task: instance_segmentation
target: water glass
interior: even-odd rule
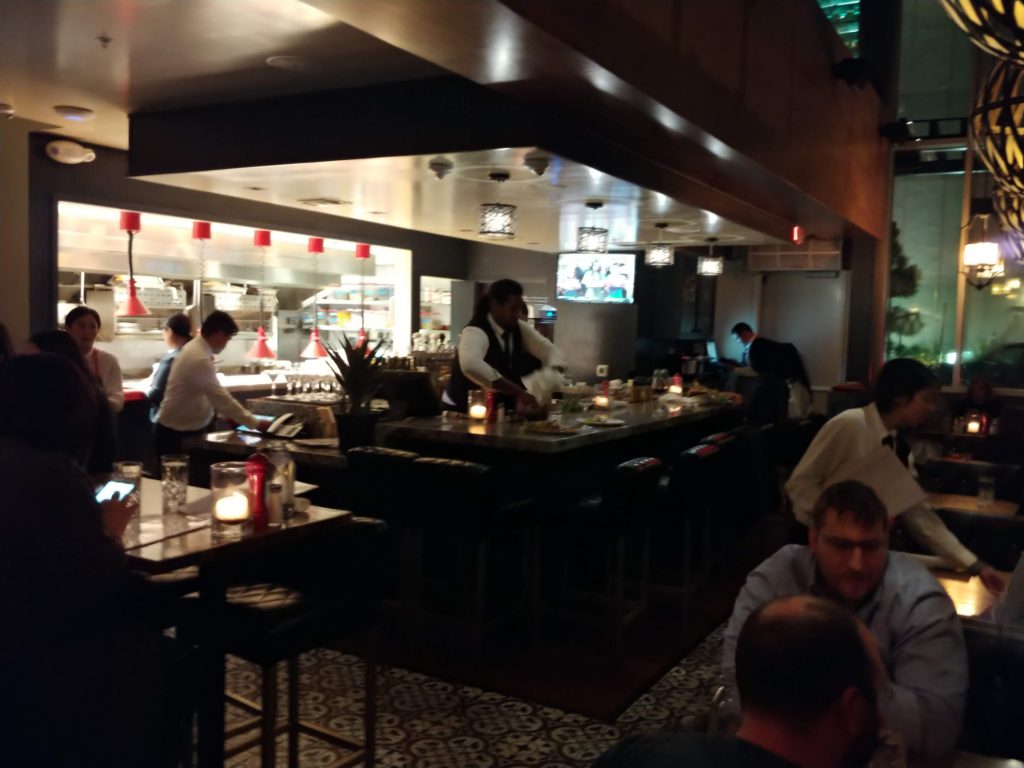
[[[183,454],[161,455],[162,481],[162,514],[185,514],[187,499],[188,469],[188,456]]]
[[[143,462],[131,461],[114,462],[112,479],[131,484],[134,488],[124,498],[133,514],[139,512],[141,505],[141,484],[143,468]]]
[[[993,506],[995,499],[995,480],[993,476],[988,475],[979,476],[978,485],[977,506],[979,511],[987,511]]]

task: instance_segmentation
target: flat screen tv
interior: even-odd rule
[[[580,302],[629,304],[634,302],[634,282],[636,255],[631,253],[613,254],[561,253],[557,262],[556,295],[558,300]]]

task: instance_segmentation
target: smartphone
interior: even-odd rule
[[[97,502],[103,502],[113,499],[115,493],[121,499],[123,499],[136,488],[133,483],[115,480],[111,480],[97,490],[95,498]]]

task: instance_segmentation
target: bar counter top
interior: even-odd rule
[[[542,454],[559,454],[702,420],[727,410],[732,406],[715,405],[667,408],[656,402],[630,404],[607,411],[588,412],[584,418],[599,414],[625,423],[621,425],[590,426],[581,424],[578,432],[566,434],[548,434],[530,431],[529,422],[489,424],[449,415],[427,418],[408,418],[401,421],[385,422],[377,424],[377,441],[382,445],[410,439],[452,444],[468,447],[492,448]]]

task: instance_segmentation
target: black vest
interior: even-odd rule
[[[522,387],[521,376],[529,366],[528,358],[532,357],[524,353],[521,331],[518,326],[510,332],[510,351],[507,356],[503,341],[494,331],[486,315],[482,320],[473,319],[466,327],[475,327],[485,332],[489,342],[484,361],[507,379]],[[468,391],[481,388],[463,373],[457,351],[446,393],[457,411],[464,412],[468,410]],[[515,403],[514,398],[496,393],[499,402],[514,410]]]

